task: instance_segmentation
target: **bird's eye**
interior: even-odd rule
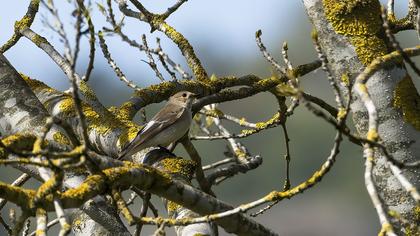
[[[185,93],[183,93],[182,96],[185,97],[188,95]]]

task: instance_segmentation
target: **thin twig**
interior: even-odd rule
[[[89,55],[89,62],[87,67],[86,72],[83,78],[84,81],[88,81],[89,79],[94,66],[95,52],[95,32],[94,25],[91,18],[89,11],[85,6],[83,2],[85,1],[83,0],[77,0],[77,3],[79,7],[81,13],[86,19],[88,25],[89,35],[90,36],[89,41],[89,48],[90,46]]]
[[[53,221],[48,222],[47,226],[47,230],[48,229],[59,223],[59,219],[55,218],[57,219],[51,220]],[[28,235],[30,236],[34,236],[36,235],[36,231],[32,231],[34,232],[30,232],[32,233]]]
[[[381,15],[383,22],[383,26],[385,30],[386,34],[392,45],[399,53],[407,63],[419,77],[420,75],[420,70],[416,65],[404,51],[396,39],[390,28],[386,13],[386,11],[383,7],[381,10]]]
[[[75,30],[75,44],[72,58],[73,58],[72,62],[71,63],[71,69],[74,70],[75,70],[79,53],[80,51],[80,44],[82,33],[81,26],[82,28],[83,19],[82,15],[80,11],[77,7],[77,2],[76,4],[76,10],[75,8],[76,16],[76,21],[74,26]]]
[[[326,56],[323,52],[319,42],[317,32],[314,30],[312,33],[312,37],[315,48],[318,55],[318,57],[321,61],[322,65],[322,68],[327,75],[327,77],[335,95],[335,99],[337,104],[340,108],[344,107],[344,103],[342,99],[342,96],[341,91],[332,74],[328,66],[328,60]]]
[[[283,67],[281,67],[277,61],[271,56],[262,42],[261,38],[262,32],[261,30],[258,30],[255,34],[256,41],[258,46],[260,50],[263,54],[264,58],[276,69],[276,71],[282,75],[286,75],[286,73]]]
[[[165,81],[165,80],[162,75],[158,69],[154,59],[150,51],[147,41],[146,35],[144,34],[142,34],[142,41],[144,46],[144,50],[149,60],[147,63],[152,69],[155,73],[156,75],[162,82]]]
[[[261,165],[263,160],[262,157],[258,156],[247,158],[247,162],[243,163],[233,164],[227,167],[217,169],[212,173],[208,175],[207,180],[211,185],[215,184],[217,185],[219,184],[228,177],[232,177],[237,174],[240,173],[245,173],[251,170],[255,169]]]
[[[203,171],[209,170],[213,168],[215,168],[222,165],[227,164],[231,162],[233,162],[237,159],[233,158],[226,158],[226,159],[219,161],[213,163],[205,166],[204,165],[202,169],[205,170]]]
[[[174,12],[183,4],[189,0],[177,0],[177,2],[172,6],[168,8],[165,12],[160,15],[165,19],[168,17]]]
[[[66,31],[65,31],[63,23],[58,13],[58,11],[54,4],[54,0],[50,0],[48,1],[42,0],[41,2],[43,5],[51,14],[54,17],[55,21],[53,24],[49,24],[48,19],[45,19],[45,23],[46,23],[48,27],[58,34],[63,42],[64,46],[64,55],[66,59],[67,59],[69,63],[73,63],[72,51],[71,48],[70,43],[68,39]]]
[[[111,57],[111,55],[106,44],[105,40],[101,31],[99,31],[98,34],[100,45],[101,48],[104,56],[107,59],[108,63],[114,71],[119,79],[125,83],[128,86],[136,90],[140,90],[141,88],[136,85],[131,81],[127,79],[125,75],[121,70],[116,64],[114,60]]]
[[[151,194],[150,193],[146,193],[144,196],[143,198],[142,196],[143,201],[139,216],[139,218],[145,217],[147,214],[149,204],[151,196]],[[140,221],[138,224],[137,222],[136,228],[134,234],[136,236],[140,236],[140,235],[143,225]]]

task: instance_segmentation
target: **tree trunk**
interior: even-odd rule
[[[328,60],[330,69],[338,84],[343,84],[342,78],[346,77],[350,78],[350,82],[354,82],[355,77],[376,58],[393,51],[390,47],[382,26],[380,7],[379,1],[373,0],[364,1],[356,0],[304,0],[303,2],[309,17],[317,33],[322,50]],[[379,123],[378,132],[380,140],[395,159],[404,162],[412,162],[418,160],[420,156],[420,98],[405,67],[400,63],[396,63],[378,70],[367,82],[367,89],[377,110]],[[419,220],[418,208],[413,200],[400,184],[390,170],[385,157],[377,150],[374,157],[375,165],[373,171],[374,177],[380,196],[388,210],[394,210],[399,213],[413,225],[418,224]],[[353,121],[358,133],[362,137],[367,137],[368,119],[368,113],[363,103],[357,96],[353,96],[351,106]],[[420,173],[418,169],[404,169],[403,174],[415,187],[420,188]],[[392,225],[396,233],[400,235],[407,233],[403,227],[395,220],[391,220]]]

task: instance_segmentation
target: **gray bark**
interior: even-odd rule
[[[394,66],[381,69],[374,74],[369,80],[367,84],[367,88],[378,112],[379,120],[379,134],[380,138],[390,153],[398,160],[406,162],[412,162],[418,160],[420,156],[420,132],[411,124],[405,121],[402,111],[394,106],[395,90],[399,82],[406,77],[407,71],[403,66],[395,64]],[[307,13],[313,25],[318,33],[318,37],[323,51],[327,57],[329,62],[329,66],[338,83],[341,83],[340,79],[343,74],[347,73],[352,80],[366,67],[362,63],[350,38],[353,35],[345,35],[337,33],[332,24],[326,17],[322,0],[303,0]],[[375,157],[376,164],[374,168],[374,177],[382,198],[387,208],[391,210],[396,210],[414,225],[418,224],[414,212],[416,204],[395,178],[390,171],[385,158],[377,151]],[[366,137],[368,122],[368,114],[362,102],[355,96],[351,104],[351,108],[353,115],[353,121],[357,130],[362,137]],[[405,169],[403,173],[411,183],[413,183],[418,189],[420,186],[420,171],[417,169]],[[394,228],[403,230],[401,226],[397,222],[393,222]],[[348,5],[352,4],[357,5],[356,1],[345,1]],[[359,10],[364,8],[363,3],[360,3]],[[403,231],[396,231],[397,234],[404,234]],[[365,7],[365,11],[372,10]]]
[[[36,135],[40,135],[42,129],[49,114],[42,104],[19,74],[2,54],[0,54],[0,131],[2,135],[10,135],[16,133],[30,133]],[[97,218],[98,212],[106,212],[110,217],[108,221],[103,217],[101,222],[105,223],[104,227],[94,220],[87,221],[81,226],[99,231],[108,233],[104,235],[112,235],[116,233],[128,234],[127,230],[116,214],[107,207],[103,205],[97,205],[94,211],[88,203],[82,210],[87,214],[85,218],[87,220],[89,214],[93,218]],[[17,168],[23,171],[30,171],[27,173],[39,179],[39,174],[36,168],[26,168],[26,166],[18,166]],[[65,132],[55,125],[47,136],[47,140],[52,143],[56,143],[50,135],[58,131]],[[81,183],[82,178],[77,181],[71,184]],[[62,146],[62,144],[58,144],[54,146]],[[75,229],[75,233],[80,232]],[[115,226],[110,228],[110,225]],[[107,231],[106,229],[112,230]]]

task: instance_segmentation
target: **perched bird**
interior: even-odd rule
[[[154,146],[166,146],[180,139],[188,131],[192,121],[192,114],[191,110],[192,104],[196,95],[193,93],[186,91],[182,91],[171,96],[166,104],[138,133],[136,137],[126,146],[123,149],[119,155],[118,159],[128,157],[138,152],[143,149]]]

